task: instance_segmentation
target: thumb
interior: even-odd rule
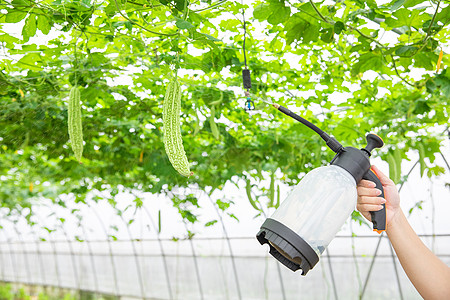
[[[383,173],[374,165],[372,165],[371,168],[380,180],[380,181],[383,186],[388,185],[392,185],[393,183],[391,179]]]

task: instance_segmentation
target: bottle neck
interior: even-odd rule
[[[329,164],[339,166],[351,174],[357,184],[370,169],[370,163],[368,155],[365,152],[353,147],[345,147],[338,153]]]

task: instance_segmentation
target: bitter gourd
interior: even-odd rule
[[[275,174],[273,173],[272,172],[271,177],[269,192],[269,207],[273,207],[274,206],[275,192],[274,186],[275,178]]]
[[[281,186],[277,185],[277,201],[275,205],[275,208],[278,208],[280,204],[280,187]]]
[[[170,162],[175,169],[177,171],[182,175],[188,177],[193,174],[190,170],[189,164],[183,145],[180,126],[181,98],[181,88],[176,76],[170,81],[170,82],[167,88],[164,100],[163,109],[163,137],[165,150]]]
[[[389,176],[392,181],[394,181],[394,183],[398,183],[398,178],[397,164],[396,164],[394,156],[390,153],[388,153],[387,160],[387,161],[389,165]]]
[[[256,203],[253,199],[251,193],[251,187],[252,187],[251,183],[249,179],[247,179],[246,182],[246,193],[249,201],[252,207],[257,210],[260,210]]]
[[[70,91],[69,97],[68,114],[68,127],[69,137],[71,142],[71,146],[77,160],[80,161],[82,156],[83,148],[82,118],[81,114],[80,93],[77,86],[73,86]]]
[[[420,172],[421,177],[423,177],[423,175],[427,166],[426,165],[424,158],[425,158],[425,151],[424,147],[422,143],[418,143],[417,147],[418,147],[419,154]]]
[[[211,130],[212,134],[213,135],[215,139],[219,140],[220,138],[220,134],[217,126],[215,122],[215,108],[213,105],[211,108],[210,125]]]

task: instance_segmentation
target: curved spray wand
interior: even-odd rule
[[[310,122],[286,108],[277,104],[271,104],[280,111],[303,124],[317,133],[326,143],[326,144],[336,155],[330,163],[331,165],[337,158],[341,151],[345,151],[345,148],[333,137],[331,137],[325,132]],[[371,214],[373,226],[373,230],[379,233],[385,231],[386,223],[386,217],[385,204],[382,203],[383,209],[376,211],[372,211]],[[371,151],[375,148],[379,148],[383,146],[383,140],[377,134],[369,133],[366,138],[368,143],[366,147],[360,150],[369,157],[371,156]],[[384,198],[384,190],[379,179],[369,166],[369,168],[363,175],[362,179],[364,179],[375,182],[376,188],[381,190],[381,194],[380,197]]]
[[[366,136],[367,144],[365,148],[343,147],[338,141],[310,122],[284,107],[277,104],[272,104],[278,110],[300,122],[317,133],[336,154],[328,166],[317,168],[305,175],[297,186],[281,204],[270,218],[263,223],[256,237],[261,244],[268,244],[270,248],[269,253],[294,272],[301,268],[303,276],[318,263],[320,256],[339,230],[354,209],[357,197],[356,186],[363,178],[375,182],[377,188],[382,192],[380,196],[384,198],[384,192],[380,181],[370,167],[370,158],[372,150],[383,146],[383,140],[373,133]],[[371,212],[373,227],[374,231],[380,233],[386,230],[386,215],[385,204],[381,210]]]

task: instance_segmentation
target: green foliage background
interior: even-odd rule
[[[72,194],[82,203],[90,191],[111,190],[111,205],[119,190],[135,190],[154,193],[168,193],[175,187],[193,185],[210,193],[240,179],[264,180],[276,172],[276,181],[295,185],[306,172],[331,160],[332,154],[312,131],[282,115],[264,101],[275,102],[289,107],[336,137],[344,145],[359,147],[365,146],[365,134],[371,131],[379,134],[387,144],[377,155],[406,159],[409,150],[420,151],[421,170],[431,177],[445,171],[434,163],[448,129],[450,88],[448,61],[450,6],[444,1],[396,0],[381,5],[375,1],[302,2],[278,0],[245,2],[227,1],[147,0],[79,0],[15,0],[0,2],[0,24],[11,23],[23,26],[21,40],[0,28],[1,56],[0,69],[0,197],[2,206],[20,210],[43,196],[63,205],[59,195]],[[172,168],[164,151],[162,139],[162,106],[166,86],[176,67],[183,89],[181,125],[184,144],[194,176],[185,179]],[[74,158],[67,132],[67,104],[69,88],[79,85],[83,104],[83,132],[85,143],[82,165]],[[252,97],[258,109],[250,114],[243,109],[244,100],[241,73],[244,66],[243,46],[244,36],[242,12],[246,15],[246,57],[252,76]],[[276,205],[273,199],[277,184],[271,184],[271,189],[259,188],[261,197],[255,200],[264,206]],[[213,107],[220,136],[216,139],[211,131],[211,111]],[[175,199],[173,205],[188,201],[195,205],[196,199],[190,196],[183,200]],[[435,72],[440,50],[444,52],[440,70]],[[222,210],[231,204],[220,198],[217,203]],[[38,37],[48,36],[49,42],[38,44]],[[386,42],[382,35],[391,35],[394,42]],[[122,84],[125,75],[132,84]]]

